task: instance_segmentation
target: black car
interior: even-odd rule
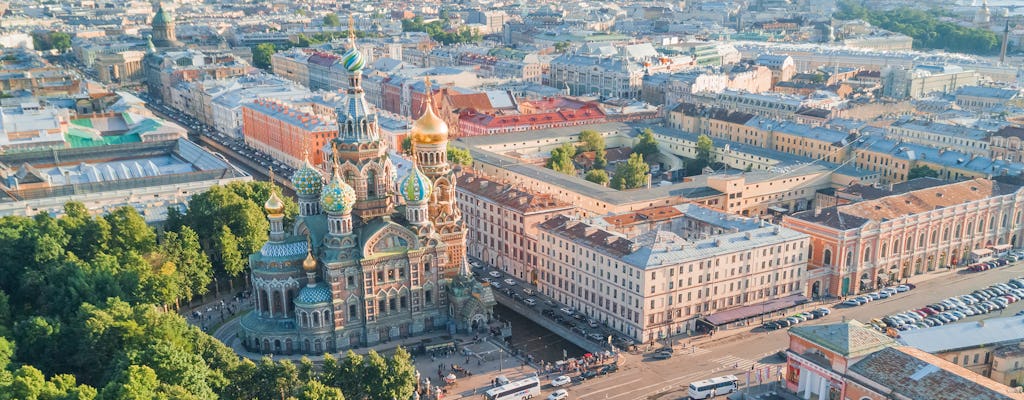
[[[789,327],[791,324],[792,326],[791,321],[784,319],[782,319],[774,322],[776,322],[779,324],[779,328],[782,328]]]
[[[674,353],[674,349],[671,347],[664,347],[657,350],[655,351],[660,352]]]
[[[617,371],[618,369],[617,365],[615,364],[610,364],[603,367],[599,370],[599,375],[604,375],[612,373]]]
[[[767,330],[776,330],[780,328],[780,325],[778,321],[770,321],[763,324],[762,327]]]
[[[653,355],[653,358],[660,360],[668,359],[672,357],[673,354],[668,352],[658,352]]]
[[[580,375],[577,378],[578,381],[584,381],[591,378],[595,377],[599,374],[593,370],[589,370],[584,372]]]

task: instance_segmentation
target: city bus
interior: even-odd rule
[[[721,395],[725,395],[730,394],[736,391],[738,379],[733,375],[725,375],[727,376],[718,377],[691,383],[688,389],[688,394],[690,399],[706,399]]]
[[[521,380],[512,382],[486,391],[485,396],[487,400],[523,400],[530,399],[536,396],[540,395],[540,389],[541,385],[538,377],[532,377]]]

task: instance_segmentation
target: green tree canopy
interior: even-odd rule
[[[329,27],[334,27],[342,25],[340,19],[336,14],[332,13],[327,13],[323,18],[323,25]]]
[[[581,152],[596,151],[600,149],[603,150],[606,148],[604,137],[598,132],[591,130],[585,130],[580,132],[580,141],[583,143],[578,150]]]
[[[271,67],[271,56],[276,53],[277,50],[275,44],[271,43],[261,43],[252,48],[253,60],[254,66],[258,68],[267,69]]]
[[[646,186],[649,172],[649,166],[645,163],[642,155],[633,152],[626,162],[622,162],[616,165],[616,170],[611,180],[612,187],[619,190],[627,190]]]
[[[708,135],[701,134],[698,138],[696,146],[697,157],[696,158],[699,162],[703,163],[705,166],[709,164],[713,161],[712,158],[714,147],[712,139]]]
[[[576,153],[576,149],[572,144],[566,143],[552,150],[551,155],[547,162],[547,168],[569,175],[575,175],[575,168],[573,160]]]
[[[417,16],[415,18],[402,20],[403,32],[425,32],[434,40],[446,45],[465,43],[474,43],[482,40],[482,36],[478,32],[467,27],[463,27],[457,30],[451,31],[445,29],[445,21],[441,19],[425,23],[422,17]]]
[[[925,165],[920,165],[912,168],[908,171],[907,180],[910,180],[923,177],[930,177],[937,178],[939,175],[939,171],[933,169]]]
[[[597,184],[604,185],[608,184],[609,178],[606,171],[602,169],[594,169],[587,172],[585,176],[585,180],[592,182]]]
[[[633,152],[642,155],[644,159],[650,159],[651,157],[659,152],[658,147],[658,143],[654,137],[653,132],[650,128],[646,128],[641,134],[637,143],[633,148]]]
[[[473,158],[469,150],[453,146],[449,144],[447,148],[447,158],[450,163],[457,165],[467,166],[471,166],[473,162]]]
[[[839,20],[861,19],[881,28],[904,34],[913,38],[913,48],[918,49],[942,49],[948,51],[983,55],[994,54],[999,50],[1000,43],[996,33],[987,29],[970,27],[963,25],[943,14],[941,10],[933,9],[902,7],[891,9],[876,8],[876,9],[867,8],[857,0],[840,0],[837,4],[837,10],[832,16]]]

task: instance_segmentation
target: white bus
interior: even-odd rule
[[[721,395],[731,394],[737,390],[737,385],[738,379],[733,375],[725,375],[727,376],[718,377],[691,383],[688,389],[688,394],[690,399],[706,399]]]
[[[538,377],[532,377],[516,381],[491,389],[486,392],[486,400],[523,400],[530,399],[536,396],[540,395],[540,382]]]

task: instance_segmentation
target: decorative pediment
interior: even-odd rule
[[[391,223],[374,233],[371,237],[366,240],[363,251],[364,257],[370,257],[379,253],[402,252],[419,247],[419,242],[415,234],[411,231],[398,225]]]

